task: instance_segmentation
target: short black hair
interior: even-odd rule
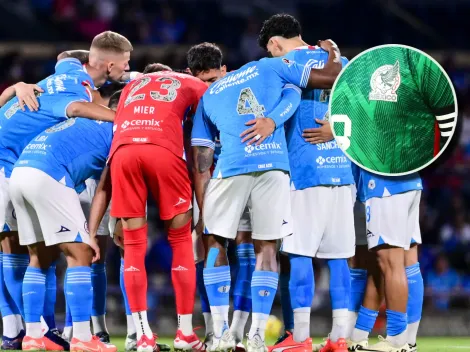
[[[117,110],[116,109],[119,103],[120,98],[122,93],[122,89],[120,90],[115,92],[110,98],[108,103],[108,107],[113,110]]]
[[[301,27],[299,22],[292,15],[286,14],[277,14],[274,15],[264,22],[258,38],[258,42],[259,46],[265,50],[267,50],[267,45],[270,39],[274,36],[280,36],[284,38],[289,39],[301,35]]]
[[[157,72],[166,71],[172,71],[172,70],[169,66],[159,63],[150,63],[152,64],[148,64],[144,69],[143,74],[153,73]]]
[[[201,72],[207,71],[213,69],[220,69],[222,65],[223,55],[221,49],[217,45],[212,43],[204,42],[205,43],[198,44],[191,47],[187,53],[187,58],[188,66],[192,74],[196,75]]]
[[[109,98],[116,92],[123,89],[124,88],[126,84],[125,83],[117,82],[112,82],[107,84],[106,84],[99,88],[98,90],[102,98],[105,99]]]

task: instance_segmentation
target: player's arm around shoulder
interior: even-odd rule
[[[323,41],[319,41],[318,45],[324,50],[328,52],[328,59],[323,69],[312,69],[308,79],[307,88],[316,89],[314,88],[323,89],[330,89],[333,85],[342,68],[342,64],[341,55],[340,51],[338,47],[331,39]]]
[[[114,122],[115,112],[108,108],[98,104],[91,102],[76,101],[69,104],[66,110],[67,117],[81,117],[90,119],[94,120],[98,120],[110,122]]]
[[[39,105],[36,94],[44,92],[42,88],[35,84],[28,84],[23,82],[19,82],[5,89],[0,96],[0,107],[4,106],[11,99],[16,96],[18,98],[18,102],[22,111],[25,111],[25,105],[32,111],[36,111],[39,109]]]

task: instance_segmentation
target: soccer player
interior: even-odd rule
[[[351,335],[351,346],[362,346],[360,350],[397,352],[408,351],[416,344],[416,336],[422,309],[423,283],[417,259],[417,250],[415,246],[410,249],[410,243],[420,243],[419,214],[419,203],[422,187],[421,179],[418,174],[399,177],[385,177],[372,174],[354,165],[353,169],[357,188],[357,197],[360,201],[365,202],[366,210],[367,242],[369,250],[373,251],[376,256],[379,270],[374,271],[373,258],[367,259],[368,281],[363,304],[359,310],[355,328]],[[367,347],[368,336],[374,325],[382,299],[380,291],[384,290],[387,312],[387,338],[374,345]],[[383,288],[377,286],[375,282],[382,282],[381,273],[383,277]],[[359,247],[364,244],[363,240],[357,243]],[[352,285],[356,285],[353,278]]]
[[[326,259],[330,270],[330,294],[333,312],[333,326],[327,343],[321,351],[325,352],[336,351],[347,352],[346,335],[350,278],[347,258],[354,256],[354,228],[351,186],[354,182],[349,161],[334,140],[313,145],[304,139],[304,129],[321,126],[322,120],[328,120],[329,89],[303,91],[301,104],[291,120],[286,123],[286,135],[291,171],[291,189],[292,215],[295,226],[294,235],[283,239],[281,251],[289,255],[290,269],[289,294],[294,316],[293,334],[288,333],[274,348],[282,347],[300,351],[311,350],[310,325],[310,315],[314,292],[314,276],[312,262],[313,257]],[[259,36],[259,45],[275,57],[282,56],[287,59],[304,64],[312,63],[314,67],[322,67],[326,61],[328,53],[319,48],[311,47],[302,40],[300,24],[292,15],[278,14],[265,21]],[[342,58],[343,66],[348,62]],[[281,287],[287,286],[281,282]]]
[[[231,272],[232,280],[234,312],[230,328],[236,342],[238,351],[244,351],[245,347],[242,342],[244,338],[245,326],[251,310],[251,278],[255,263],[254,247],[251,237],[251,227],[248,209],[245,209],[239,224],[235,243],[229,242],[229,250],[236,250],[236,255],[230,256],[231,269],[236,269]],[[222,65],[223,55],[219,47],[214,44],[205,42],[191,47],[187,54],[188,67],[193,75],[203,81],[209,86],[216,81],[224,77],[226,73],[226,66]],[[213,335],[212,317],[203,278],[204,262],[207,252],[201,243],[206,236],[202,236],[202,223],[196,201],[193,207],[193,219],[196,229],[193,233],[193,242],[196,247],[202,248],[202,255],[196,255],[197,285],[201,301],[201,306],[205,322],[206,331],[204,343],[210,348]],[[216,162],[221,148],[219,138],[217,136],[214,157]]]
[[[148,323],[146,312],[146,298],[147,280],[144,261],[147,243],[146,204],[149,188],[158,203],[161,217],[165,222],[168,233],[168,238],[173,251],[172,278],[175,291],[178,320],[178,329],[174,344],[175,350],[201,350],[205,348],[194,333],[192,327],[192,315],[196,285],[194,259],[186,254],[192,252],[191,227],[191,186],[184,157],[182,122],[189,109],[194,109],[199,99],[207,87],[202,81],[187,74],[182,74],[169,71],[162,71],[157,73],[147,74],[133,81],[125,88],[118,108],[115,133],[110,155],[110,170],[112,185],[112,193],[111,216],[122,219],[124,236],[124,271],[125,287],[137,332],[137,351],[152,351],[155,347],[155,339]],[[97,209],[98,216],[90,218],[91,228],[95,228],[104,209]]]
[[[250,211],[257,261],[251,284],[253,314],[247,349],[249,351],[265,351],[264,332],[278,283],[276,252],[276,241],[291,234],[289,183],[289,168],[283,124],[294,112],[300,101],[300,90],[295,86],[330,87],[340,70],[339,51],[329,42],[322,42],[324,46],[332,53],[324,70],[311,70],[310,66],[303,66],[287,59],[265,59],[247,64],[211,85],[201,101],[196,114],[192,136],[195,170],[195,187],[197,202],[203,215],[204,233],[209,235],[209,251],[204,272],[204,280],[214,322],[214,339],[210,350],[223,351],[235,348],[235,340],[229,329],[228,317],[230,274],[225,245],[227,239],[235,239],[239,219],[248,203]],[[214,142],[219,132],[222,148],[212,179],[210,169],[213,162]],[[295,92],[292,101],[277,105],[285,88]],[[248,142],[243,148],[237,135],[241,133],[242,143]],[[254,125],[244,132],[246,125]]]
[[[19,158],[11,175],[10,190],[11,199],[17,214],[20,244],[28,246],[30,257],[30,263],[23,280],[23,294],[26,328],[26,334],[22,344],[24,350],[52,349],[61,349],[42,334],[40,319],[46,289],[45,280],[46,272],[51,264],[58,256],[60,250],[65,254],[68,266],[65,282],[67,300],[73,320],[73,336],[70,346],[70,350],[91,351],[116,351],[116,347],[102,342],[96,337],[92,336],[89,323],[92,309],[93,298],[90,267],[94,251],[99,251],[95,239],[89,237],[86,220],[76,189],[94,174],[104,168],[112,140],[112,123],[81,118],[77,118],[64,121],[42,132],[27,145]],[[117,99],[109,104],[115,108]],[[45,190],[48,196],[42,197]],[[92,95],[99,94],[93,90]]]

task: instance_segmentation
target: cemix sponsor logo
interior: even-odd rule
[[[270,143],[265,143],[258,145],[246,145],[244,149],[247,154],[251,154],[255,152],[264,151],[279,150],[283,149],[281,147],[281,143],[272,142]]]
[[[164,120],[157,120],[153,119],[149,120],[144,119],[146,120],[137,120],[127,121],[129,120],[124,121],[121,125],[122,130],[125,130],[129,128],[129,129],[135,127],[141,127],[159,130],[161,130],[161,124]]]
[[[336,164],[343,163],[347,162],[347,158],[344,156],[339,156],[327,157],[325,158],[321,156],[319,156],[318,158],[317,156],[316,163],[321,167],[336,167],[332,164]]]

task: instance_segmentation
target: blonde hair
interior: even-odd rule
[[[95,48],[99,50],[107,51],[115,53],[120,53],[129,52],[133,51],[133,47],[129,40],[125,37],[115,32],[109,31],[105,31],[95,36],[91,44],[91,48]]]

